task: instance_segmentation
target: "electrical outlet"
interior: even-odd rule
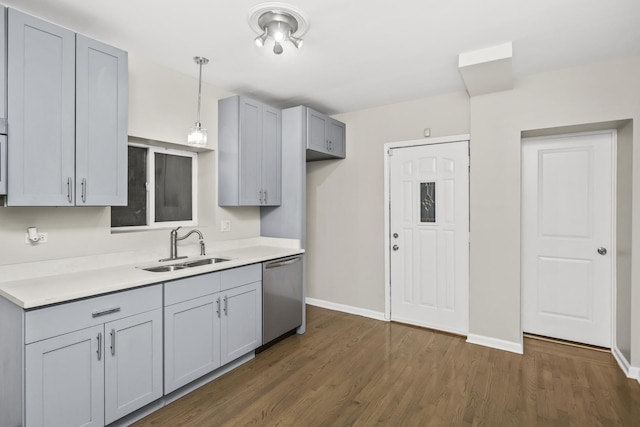
[[[31,244],[48,243],[48,233],[38,233],[38,240],[34,242],[29,239],[28,233],[25,233],[25,244]]]
[[[231,230],[231,220],[222,220],[221,223],[221,232],[230,232]]]

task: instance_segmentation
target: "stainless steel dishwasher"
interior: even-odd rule
[[[299,255],[263,263],[263,345],[298,327],[302,324],[303,302],[303,256]]]

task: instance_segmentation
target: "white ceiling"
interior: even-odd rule
[[[5,0],[5,4],[54,22],[197,78],[198,68],[191,58],[196,55],[208,57],[211,61],[203,70],[203,79],[215,86],[283,107],[305,104],[330,114],[352,111],[465,89],[457,67],[458,54],[513,41],[513,73],[515,77],[622,57],[640,54],[640,0],[628,0],[290,0],[286,1],[304,12],[310,24],[303,47],[299,50],[287,44],[283,55],[275,56],[269,47],[258,49],[253,42],[254,35],[247,21],[248,10],[262,0],[183,0],[176,2],[157,0]]]

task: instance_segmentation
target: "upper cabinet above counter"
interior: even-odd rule
[[[281,162],[282,156],[281,145],[281,110],[269,106],[242,96],[235,96],[219,100],[218,111],[218,205],[223,206],[279,206],[281,199]]]
[[[344,159],[346,153],[345,144],[346,128],[345,124],[307,107],[303,107],[306,111],[306,157],[307,161],[338,159]]]
[[[7,28],[7,77],[8,169],[6,205],[11,206],[111,206],[127,204],[128,53],[13,9],[8,9]]]

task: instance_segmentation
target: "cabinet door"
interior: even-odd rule
[[[345,124],[333,119],[329,119],[328,125],[329,143],[329,153],[338,157],[345,158]]]
[[[74,204],[75,102],[75,33],[9,8],[8,25],[8,120],[11,129],[9,141],[8,186],[7,204],[15,206],[65,206]]]
[[[7,134],[7,107],[6,103],[7,99],[7,50],[6,35],[7,9],[4,7],[0,7],[0,134]]]
[[[307,110],[307,148],[323,153],[328,153],[328,144],[327,125],[328,117],[309,108]]]
[[[262,110],[262,105],[246,98],[240,97],[240,114],[239,119],[240,133],[239,137],[240,141],[239,154],[239,204],[248,206],[261,204],[261,197],[262,157],[261,142],[262,134],[261,130]]]
[[[6,135],[0,135],[0,195],[5,195],[7,190],[7,139]]]
[[[127,53],[81,35],[77,35],[76,46],[76,205],[97,206],[127,205],[127,131],[128,109],[128,80]]]
[[[221,361],[223,365],[259,347],[262,343],[262,305],[261,282],[256,282],[225,291],[222,295],[223,314],[221,321]]]
[[[105,324],[105,369],[104,373],[105,393],[105,423],[108,424],[157,399],[162,396],[162,308],[150,311]]]
[[[220,366],[220,294],[213,294],[165,307],[164,312],[164,356],[164,392],[167,394],[213,370]]]
[[[281,111],[264,105],[262,117],[262,180],[263,200],[263,205],[276,206],[280,205],[281,201],[281,164],[282,160],[281,143]]]
[[[84,426],[104,426],[104,342],[103,326],[101,325],[33,343],[25,346],[25,373],[26,425],[30,427],[53,426],[67,426],[71,427]]]

